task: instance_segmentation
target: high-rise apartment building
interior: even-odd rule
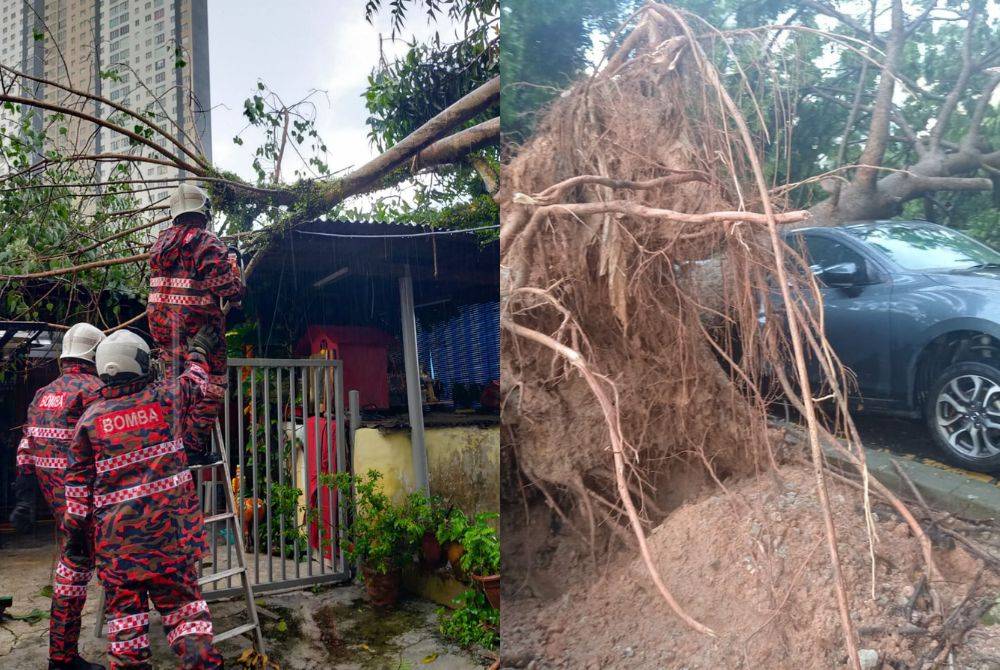
[[[110,106],[78,98],[59,86],[96,94],[140,114],[146,114],[187,146],[211,158],[210,104],[207,0],[0,0],[0,63],[51,83],[29,82],[22,94],[52,103],[67,105],[105,119],[115,115]],[[57,122],[67,130],[47,133],[49,140],[78,154],[124,154],[157,157],[151,149],[132,145],[126,136],[86,121],[62,119]],[[127,178],[149,180],[142,194],[156,201],[166,197],[179,171],[164,165],[133,163]],[[51,113],[32,117],[36,128],[53,121]],[[101,162],[102,176],[108,179],[116,162]],[[122,123],[130,130],[135,121]]]

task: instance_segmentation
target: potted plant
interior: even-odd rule
[[[433,571],[443,566],[447,558],[436,533],[439,527],[447,517],[450,511],[445,509],[441,499],[436,496],[428,497],[418,492],[411,495],[410,500],[414,514],[418,522],[424,530],[420,542],[420,564],[423,569]]]
[[[500,545],[497,531],[489,522],[498,518],[498,513],[479,513],[472,521],[467,523],[462,542],[464,552],[460,560],[461,569],[481,585],[491,606],[499,610],[500,602]]]
[[[462,543],[468,524],[468,520],[465,514],[459,509],[450,509],[437,528],[436,537],[439,542],[446,557],[451,566],[452,570],[459,579],[463,577],[460,561],[465,551]]]
[[[467,575],[480,584],[493,607],[499,608],[499,590],[500,546],[497,532],[490,523],[499,517],[494,513],[480,513],[470,520],[461,510],[453,509],[447,515],[442,523],[438,526],[437,537],[445,550],[453,571],[461,580]]]
[[[413,494],[401,505],[395,505],[378,484],[382,476],[378,471],[370,470],[362,477],[342,473],[334,475],[338,487],[349,501],[352,486],[354,490],[351,520],[346,530],[350,540],[345,549],[349,559],[359,564],[370,602],[377,607],[391,607],[397,603],[402,567],[413,560],[424,531],[420,522],[421,494]]]

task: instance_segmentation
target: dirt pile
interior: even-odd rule
[[[625,551],[620,562],[601,557],[597,578],[588,550],[535,518],[536,528],[508,529],[514,541],[504,563],[531,566],[509,584],[502,621],[505,665],[522,667],[534,658],[537,668],[731,668],[824,669],[845,667],[847,660],[837,615],[814,483],[807,467],[787,466],[780,468],[780,483],[771,476],[747,478],[731,486],[729,494],[716,493],[679,508],[648,536],[657,567],[683,607],[718,633],[716,639],[694,632],[669,611],[651,585],[642,563]],[[861,648],[877,652],[881,668],[916,668],[941,654],[944,630],[963,616],[980,617],[997,585],[981,573],[982,564],[960,548],[938,547],[934,554],[945,580],[935,585],[943,616],[935,615],[933,604],[919,585],[926,570],[919,547],[906,525],[887,508],[876,506],[878,538],[873,598],[871,564],[858,489],[833,483],[830,492],[852,612]],[[955,668],[997,668],[1000,659],[988,655],[1000,628],[979,623],[954,652]],[[543,551],[537,551],[539,536],[549,534],[552,540]],[[976,593],[965,599],[978,574]]]

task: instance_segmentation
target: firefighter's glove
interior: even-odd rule
[[[36,475],[21,475],[16,479],[14,484],[15,504],[10,516],[9,521],[17,532],[26,533],[31,530],[35,522],[36,494],[38,487]]]
[[[213,327],[205,325],[199,330],[196,335],[188,340],[188,353],[198,353],[206,357],[219,341],[218,335]]]

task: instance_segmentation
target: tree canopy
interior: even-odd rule
[[[707,42],[715,29],[748,36],[733,51],[721,50],[713,53],[729,84],[737,91],[746,72],[759,109],[745,109],[767,151],[769,176],[775,185],[802,184],[785,192],[792,207],[810,207],[818,223],[902,215],[925,218],[966,229],[986,240],[1000,242],[1000,224],[993,189],[1000,167],[1000,121],[995,96],[1000,77],[1000,16],[983,1],[821,0],[752,3],[681,0],[673,4],[684,10],[696,32]],[[622,40],[629,27],[616,34],[618,22],[629,16],[638,3],[593,1],[586,3],[532,2],[531,21],[519,21],[526,11],[506,11],[503,50],[503,107],[505,142],[521,143],[538,107],[586,71],[595,40]],[[563,31],[549,30],[563,22]]]
[[[442,29],[427,43],[410,42],[403,58],[375,63],[363,101],[369,112],[369,138],[382,154],[350,172],[333,174],[309,98],[289,103],[262,80],[242,105],[248,125],[263,131],[251,164],[256,177],[252,182],[216,167],[184,140],[184,129],[169,117],[133,108],[60,82],[48,81],[0,63],[0,100],[7,122],[0,125],[0,309],[4,319],[45,321],[61,328],[83,318],[109,329],[141,319],[147,281],[146,251],[152,240],[151,230],[168,220],[165,202],[151,201],[149,192],[173,186],[179,179],[149,180],[139,170],[154,164],[182,170],[183,177],[208,186],[224,226],[220,232],[243,250],[248,276],[271,243],[297,226],[322,217],[349,216],[451,227],[497,226],[500,215],[490,195],[498,187],[499,105],[499,32],[497,0],[372,0],[362,8],[369,21],[381,12],[390,14],[393,39],[400,39],[409,20],[438,21]],[[126,139],[128,147],[119,153],[96,154],[92,140],[100,127]],[[57,92],[56,102],[36,98],[28,91],[39,84]],[[286,168],[293,152],[301,157],[298,170]],[[375,199],[352,204],[351,197],[374,193]],[[99,75],[113,80],[122,76],[113,67]],[[180,55],[174,67],[188,66]],[[231,139],[239,145],[246,141],[242,135]]]

